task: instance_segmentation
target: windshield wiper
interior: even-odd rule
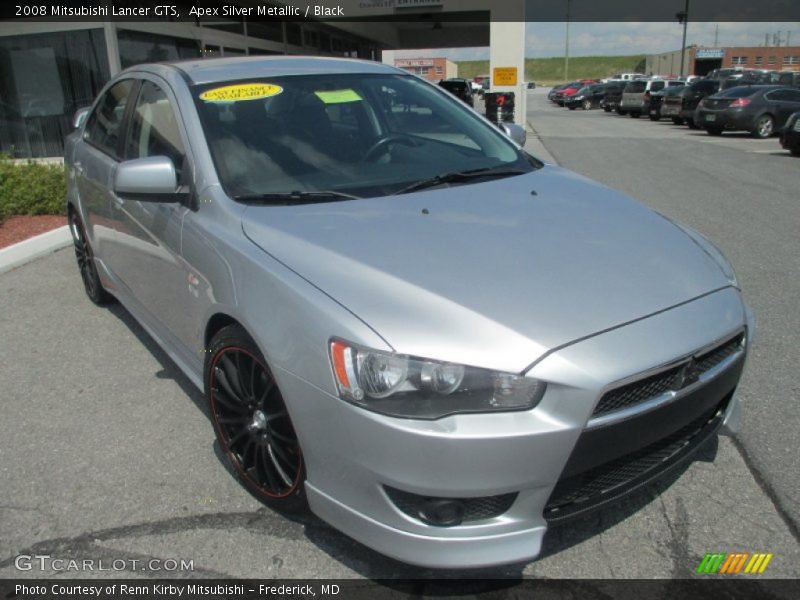
[[[399,190],[394,194],[403,194],[427,188],[434,187],[441,184],[465,182],[469,180],[485,177],[505,177],[524,174],[530,172],[526,170],[505,168],[489,167],[441,174],[430,178],[421,180],[414,183]]]
[[[271,192],[256,194],[245,194],[234,196],[235,200],[246,203],[261,204],[288,205],[307,203],[331,202],[345,200],[356,199],[360,199],[359,196],[331,190],[329,191],[302,191],[280,192]]]

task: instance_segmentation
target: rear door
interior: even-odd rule
[[[109,254],[112,250],[109,243],[113,236],[111,193],[110,193],[113,176],[120,157],[120,146],[124,131],[125,117],[135,86],[134,80],[126,79],[116,83],[102,94],[88,118],[84,131],[82,141],[76,144],[73,163],[83,222],[96,257],[103,265],[108,266]]]
[[[775,120],[775,129],[778,130],[784,126],[789,116],[800,109],[800,90],[787,88],[770,91],[765,94],[765,98],[773,108]]]

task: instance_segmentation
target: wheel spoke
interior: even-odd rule
[[[226,386],[232,396],[242,400],[245,398],[239,383],[237,369],[226,353],[221,355],[221,360],[225,377]]]
[[[248,394],[248,391],[244,379],[244,370],[241,364],[241,352],[236,352],[236,374],[238,385],[241,390],[241,392],[243,399],[251,399],[252,395]]]
[[[230,395],[215,387],[214,392],[215,392],[214,399],[224,406],[233,411],[242,415],[246,414],[248,409],[237,399],[231,399]],[[224,387],[224,385],[226,384],[220,380]],[[245,421],[248,417],[244,417]]]
[[[234,437],[230,438],[228,445],[231,448],[245,435],[248,433],[248,426],[243,426]]]
[[[271,461],[268,452],[267,445],[262,445],[260,448],[260,452],[262,468],[267,480],[268,485],[272,491],[279,492],[281,488],[277,481],[276,481],[272,472]]]
[[[217,366],[215,369],[217,378],[225,392],[227,393],[230,398],[235,399],[238,403],[242,403],[242,399],[241,395],[236,393],[229,380],[228,376],[224,370]]]
[[[269,430],[271,436],[278,440],[291,445],[297,445],[297,440],[289,437],[283,434],[276,431],[274,427],[270,427]]]
[[[287,486],[292,486],[292,480],[286,473],[280,465],[276,458],[273,448],[272,444],[267,444],[267,448],[268,452],[271,462],[278,474]]]

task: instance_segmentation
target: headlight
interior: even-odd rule
[[[544,382],[520,375],[412,357],[364,348],[339,340],[332,340],[330,344],[330,359],[339,394],[342,399],[367,409],[391,416],[421,419],[437,419],[451,414],[485,412],[529,410],[535,407],[543,396],[546,386]]]
[[[717,263],[725,276],[733,287],[739,288],[738,280],[735,272],[731,264],[721,251],[716,245],[701,234],[687,225],[668,219],[683,231]]]

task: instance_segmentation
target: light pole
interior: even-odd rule
[[[681,52],[680,77],[683,78],[685,74],[685,54],[687,30],[689,13],[689,0],[685,0],[685,6],[684,11],[676,13],[676,18],[679,23],[683,24],[683,32]]]
[[[568,81],[569,56],[569,42],[570,20],[570,7],[571,1],[567,0],[566,19],[566,31],[565,54],[564,73],[564,77],[565,81]]]

